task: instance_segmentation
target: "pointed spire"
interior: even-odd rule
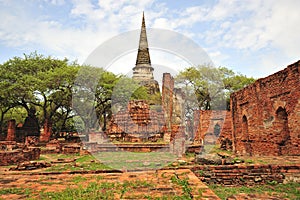
[[[141,64],[151,64],[150,56],[148,46],[147,36],[146,32],[146,28],[145,21],[144,13],[143,11],[142,23],[140,36],[139,45],[138,53],[136,63],[136,65]]]
[[[134,68],[133,69],[133,74],[132,79],[139,82],[139,84],[144,86],[148,89],[148,94],[154,94],[159,93],[159,87],[158,83],[154,78],[153,73],[154,69],[151,65],[150,54],[149,55],[148,43],[147,38],[145,21],[144,12],[143,13],[142,23],[139,42],[139,47],[137,55],[136,64]]]

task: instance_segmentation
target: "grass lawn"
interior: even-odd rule
[[[292,200],[296,200],[300,199],[300,183],[289,183],[287,184],[278,184],[274,185],[270,184],[264,185],[259,185],[251,187],[247,186],[233,187],[226,187],[218,185],[209,185],[209,188],[213,190],[217,196],[218,195],[221,199],[225,200],[229,196],[241,193],[252,194],[266,194],[277,197],[281,199],[287,198]]]
[[[165,152],[151,152],[147,153],[133,152],[100,152],[90,155],[68,154],[70,155],[62,154],[47,154],[41,155],[40,161],[45,161],[47,162],[56,161],[59,159],[64,159],[68,160],[77,159],[73,162],[63,163],[55,163],[50,167],[44,170],[49,172],[54,171],[66,171],[89,170],[93,170],[114,169],[126,171],[127,170],[148,170],[161,168],[169,165],[176,160],[176,156],[172,154]]]
[[[96,160],[100,160],[101,162],[102,163],[109,167],[113,169],[125,170],[142,169],[154,169],[161,168],[168,165],[177,159],[176,158],[173,154],[172,154],[165,152],[151,152],[147,153],[129,152],[100,152],[102,153],[93,154]]]

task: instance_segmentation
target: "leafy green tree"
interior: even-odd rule
[[[190,105],[188,105],[192,111],[195,109],[195,105],[198,109],[205,110],[218,109],[222,109],[229,108],[229,101],[231,93],[240,89],[255,81],[255,79],[247,77],[243,75],[234,73],[233,71],[224,67],[215,68],[210,66],[199,66],[195,67],[191,67],[187,68],[179,73],[176,78],[176,82],[180,85],[184,87],[187,99],[190,99]],[[194,95],[195,101],[192,100]]]
[[[96,112],[99,119],[99,122],[101,127],[105,132],[107,123],[111,118],[112,116],[111,106],[112,100],[112,94],[114,89],[117,82],[117,81],[121,78],[110,72],[105,71],[101,73],[96,90],[96,95],[95,93],[96,101]]]
[[[40,120],[39,123],[42,124],[47,121],[51,123],[55,124],[54,117],[58,111],[67,115],[71,114],[70,110],[73,81],[79,67],[75,64],[69,64],[67,59],[61,60],[50,57],[45,57],[34,52],[29,55],[24,55],[24,58],[16,57],[9,60],[2,65],[0,71],[0,86],[4,95],[8,100],[6,103],[11,107],[22,106],[28,113],[31,107],[35,107],[38,112],[37,114]]]
[[[177,75],[176,80],[177,84],[182,85],[185,91],[187,98],[192,100],[194,97],[197,101],[191,101],[191,107],[193,107],[192,103],[197,103],[197,109],[205,110],[216,109],[221,109],[224,105],[222,100],[224,99],[224,91],[223,93],[224,88],[219,69],[209,66],[199,66],[197,67],[191,67],[187,68],[183,71],[182,71]]]
[[[114,113],[120,110],[128,108],[127,107],[127,105],[130,100],[149,100],[149,95],[146,88],[143,86],[139,85],[139,83],[130,78],[126,77],[121,77],[116,84],[112,95],[113,105],[113,111]]]
[[[112,112],[111,111],[112,95],[116,85],[120,77],[110,72],[105,71],[103,68],[98,68],[90,66],[82,66],[80,69],[76,78],[74,91],[73,94],[73,106],[74,110],[81,118],[84,123],[85,127],[84,133],[92,129],[98,129],[100,128],[105,131],[107,122],[110,120]]]
[[[243,88],[250,84],[251,84],[257,80],[252,77],[248,77],[239,73],[236,73],[230,69],[229,69],[225,67],[220,67],[218,68],[222,76],[222,80],[224,85],[226,97],[227,107],[227,109],[230,109],[230,94]]]

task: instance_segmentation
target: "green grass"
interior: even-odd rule
[[[196,153],[186,153],[185,156],[187,158],[194,158],[196,155]]]
[[[233,153],[232,151],[224,150],[220,149],[220,146],[218,145],[210,145],[206,144],[205,146],[204,144],[204,151],[207,153],[224,153],[230,155],[234,154]]]
[[[184,194],[176,199],[183,199],[187,200],[192,199],[191,193],[192,191],[192,189],[189,184],[187,180],[188,179],[180,179],[176,176],[175,175],[171,177],[171,182],[176,184],[182,187],[183,193]]]
[[[153,184],[146,181],[142,181],[136,180],[138,181],[125,181],[124,183],[96,182],[92,182],[86,187],[68,188],[61,192],[41,192],[39,198],[42,199],[55,199],[59,200],[60,199],[65,200],[72,199],[79,199],[77,200],[84,199],[106,199],[111,200],[109,199],[123,198],[125,194],[131,197],[131,191],[134,189],[138,189],[144,187],[150,188],[153,187]],[[85,180],[79,177],[74,177],[73,181],[78,183]]]
[[[170,143],[164,141],[163,139],[160,139],[155,142],[150,141],[140,142],[129,142],[115,141],[111,142],[114,144],[118,144],[122,145],[120,144],[126,144],[124,145],[129,144],[163,144],[163,145],[165,144],[166,145]]]
[[[275,184],[259,185],[251,187],[247,186],[233,187],[226,187],[218,185],[209,185],[210,189],[212,189],[215,193],[218,196],[222,199],[226,200],[229,196],[241,193],[252,194],[256,193],[257,194],[261,194],[266,193],[270,195],[275,196],[279,198],[298,199],[300,199],[300,183],[290,183],[286,184],[281,184],[273,185]]]
[[[11,194],[22,194],[24,193],[24,189],[20,188],[2,188],[4,189],[0,189],[0,195]]]
[[[112,200],[116,198],[114,198],[114,194],[112,188],[114,188],[116,184],[112,183],[107,183],[99,184],[95,182],[91,182],[86,188],[81,187],[77,188],[68,188],[61,192],[41,192],[40,195],[40,199],[55,199],[60,200],[58,199],[65,200],[70,200],[75,199],[79,200],[90,199],[90,200],[103,199]]]
[[[66,163],[58,163],[52,164],[52,166],[44,170],[47,171],[64,171],[87,170],[92,170],[115,169],[123,170],[142,169],[155,169],[164,167],[176,160],[176,157],[172,154],[165,152],[151,152],[147,153],[133,152],[101,152],[91,155],[84,155],[82,156],[75,154],[66,155],[62,154],[51,154],[43,155],[43,159],[46,161],[51,161],[59,159],[76,159],[76,162]]]
[[[175,160],[175,156],[172,154],[164,152],[153,152],[145,153],[125,152],[100,152],[102,153],[94,154],[95,158],[99,160],[104,164],[114,169],[118,169],[122,170],[127,169],[127,170],[134,169],[151,169],[160,168],[166,166]]]
[[[73,200],[71,199],[82,200],[89,199],[93,200],[104,199],[109,200],[120,199],[124,198],[125,199],[138,199],[161,200],[174,200],[183,199],[181,200],[191,199],[184,195],[180,196],[175,195],[165,195],[161,197],[153,197],[147,194],[137,194],[133,191],[137,191],[141,188],[145,188],[148,191],[154,188],[155,186],[153,183],[145,181],[135,180],[137,181],[126,181],[122,183],[98,182],[93,182],[89,183],[87,187],[68,188],[60,192],[46,192],[42,191],[36,199],[42,199],[49,200],[47,199],[66,200]],[[184,187],[187,182],[180,180],[175,180],[179,185]]]
[[[1,188],[0,191],[0,199],[2,199],[1,196],[2,195],[14,194],[21,195],[24,197],[29,197],[31,193],[31,190],[27,188],[26,189],[22,188]]]
[[[87,170],[96,170],[111,169],[110,167],[99,162],[94,156],[90,155],[86,155],[80,156],[75,154],[69,155],[65,155],[61,154],[57,155],[52,155],[48,155],[50,159],[54,160],[53,159],[55,158],[58,159],[62,158],[67,159],[76,159],[76,161],[75,162],[67,163],[58,163],[54,164],[50,167],[45,170],[47,171],[68,171]]]
[[[48,171],[53,172],[70,171],[87,170],[100,170],[111,169],[111,168],[101,163],[79,163],[75,165],[72,163],[69,163],[65,164],[57,164],[53,165],[45,170]]]
[[[72,179],[72,183],[73,182],[77,184],[81,182],[83,182],[87,180],[87,178],[83,177],[79,175],[80,176],[76,176]]]

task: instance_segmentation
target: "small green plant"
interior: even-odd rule
[[[236,158],[233,158],[233,163],[240,163],[245,162],[243,160],[238,157],[234,157]]]
[[[172,184],[173,183],[174,183],[181,186],[183,190],[183,196],[181,197],[177,197],[180,199],[193,199],[191,192],[192,192],[192,189],[189,184],[187,180],[188,179],[180,179],[176,176],[175,175],[171,177]]]
[[[279,183],[275,180],[271,180],[273,181],[267,181],[268,186],[269,185],[272,185],[273,186],[278,184]]]
[[[196,173],[197,173],[201,176],[204,176],[205,172],[202,170],[197,170]]]
[[[194,158],[196,154],[194,153],[186,153],[185,156],[187,158]]]
[[[246,158],[245,163],[249,164],[253,164],[254,162],[254,161],[250,159],[247,159]]]

